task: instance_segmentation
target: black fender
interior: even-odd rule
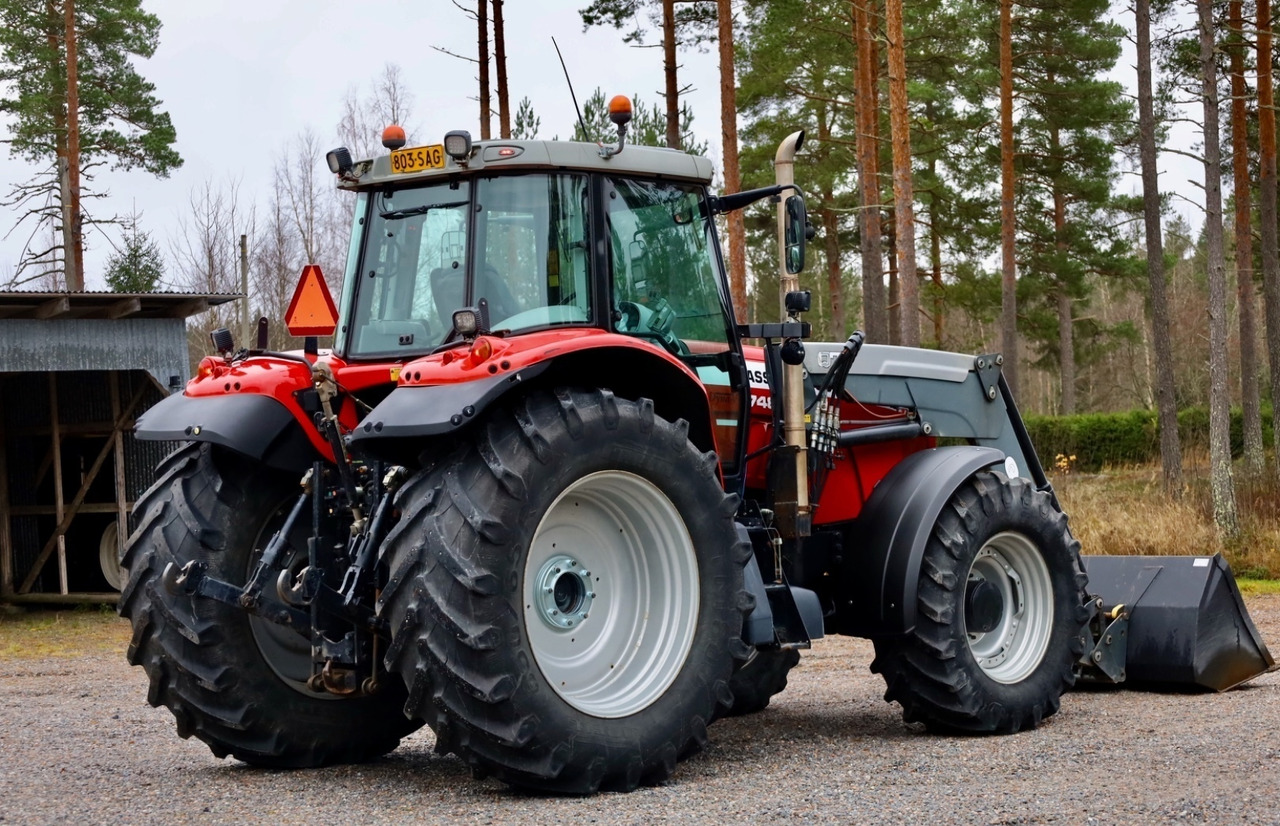
[[[916,623],[917,587],[925,546],[942,508],[961,484],[978,471],[1004,461],[1005,453],[995,448],[970,446],[938,447],[911,454],[892,469],[876,487],[850,529],[841,571],[844,593],[840,631],[857,636],[874,637],[907,633]]]
[[[494,401],[545,372],[551,362],[541,362],[513,373],[484,376],[467,382],[419,387],[398,386],[371,411],[349,437],[351,445],[360,451],[402,462],[405,457],[389,455],[407,439],[417,443],[425,438],[451,433],[474,422]]]
[[[603,347],[563,353],[512,372],[487,375],[462,383],[397,387],[367,415],[350,437],[351,446],[363,454],[400,463],[408,462],[436,438],[452,434],[479,420],[487,409],[502,398],[527,388],[584,385],[608,389],[622,397],[634,400],[644,397],[653,399],[655,412],[670,421],[685,419],[689,424],[689,438],[701,451],[715,448],[705,390],[697,381],[663,359],[636,349]]]
[[[150,408],[136,421],[135,434],[138,439],[168,441],[202,441],[222,446],[279,469],[302,472],[321,456],[307,438],[293,414],[282,404],[269,396],[248,394],[193,397],[180,394],[169,396]]]

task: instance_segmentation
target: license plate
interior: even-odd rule
[[[442,144],[407,148],[393,151],[390,156],[392,174],[398,174],[412,173],[430,169],[437,169],[445,167],[445,157]]]

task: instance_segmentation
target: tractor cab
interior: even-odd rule
[[[349,360],[384,360],[418,356],[482,334],[508,338],[528,332],[570,327],[592,327],[642,339],[678,358],[730,349],[732,324],[707,192],[712,170],[706,160],[662,149],[632,147],[605,157],[589,145],[552,142],[473,143],[463,132],[457,144],[393,149],[390,155],[352,165],[331,160],[343,186],[357,195],[335,352]]]
[[[702,396],[702,413],[694,413],[692,400],[663,414],[692,421],[699,446],[716,450],[729,474],[741,464],[748,387],[713,221],[721,202],[707,194],[713,171],[708,160],[664,148],[608,146],[552,141],[496,141],[473,143],[465,132],[451,132],[441,144],[405,148],[400,133],[390,129],[390,154],[353,164],[342,149],[328,155],[341,187],[357,195],[334,354],[347,363],[404,363],[399,385],[438,386],[474,379],[475,372],[460,373],[455,356],[465,350],[468,366],[510,364],[555,362],[559,370],[610,374],[617,393],[677,398],[661,388],[685,386],[684,399]],[[375,415],[356,441],[382,441],[388,436]],[[431,422],[416,422],[405,435],[438,435]],[[376,452],[391,449],[386,443],[364,446]]]

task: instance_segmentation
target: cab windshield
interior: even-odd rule
[[[356,238],[362,238],[353,319],[344,325],[348,357],[416,355],[443,343],[451,330],[453,311],[469,306],[487,305],[491,331],[505,332],[587,322],[592,309],[587,250],[587,178],[581,175],[534,174],[461,181],[370,194],[363,219],[357,217]]]

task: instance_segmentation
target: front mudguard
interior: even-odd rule
[[[959,446],[936,448],[913,453],[901,462],[879,483],[849,531],[841,573],[843,592],[840,608],[840,632],[857,636],[877,637],[908,633],[916,623],[917,588],[925,547],[940,512],[957,488],[974,473],[1004,461],[1006,455],[996,448]]]
[[[168,441],[202,441],[228,448],[275,468],[301,473],[317,459],[323,458],[307,438],[293,413],[281,403],[268,396],[252,394],[218,396],[171,395],[146,411],[137,421],[135,432],[138,439]]]

